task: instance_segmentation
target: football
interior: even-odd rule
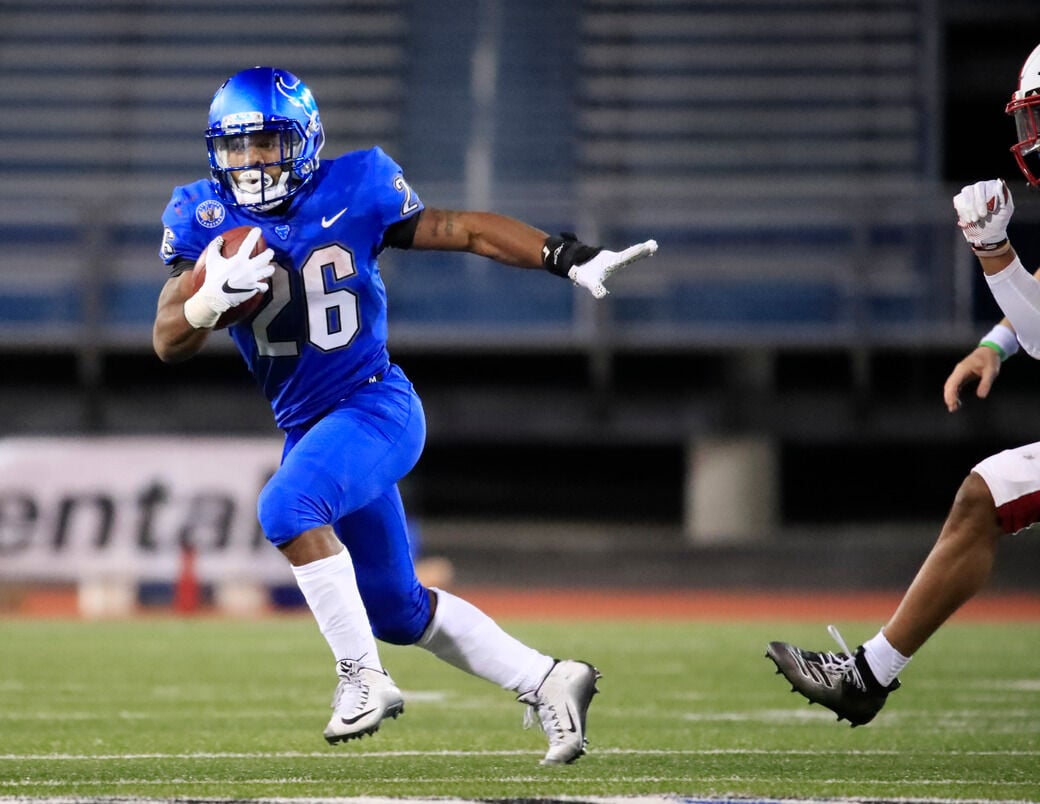
[[[262,304],[266,294],[258,293],[244,302],[229,309],[220,316],[213,329],[222,329],[246,319],[253,315]],[[225,241],[220,252],[225,256],[236,254],[253,227],[247,226],[239,226],[219,234]],[[205,265],[206,251],[204,250],[198,259],[191,274],[192,280],[191,294],[195,292],[203,285],[205,277]],[[268,248],[262,233],[249,256],[255,256]]]

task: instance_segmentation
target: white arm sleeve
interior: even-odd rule
[[[985,276],[987,283],[995,300],[1014,328],[1022,348],[1034,359],[1040,359],[1040,281],[1026,271],[1017,255],[1012,262],[997,274]]]

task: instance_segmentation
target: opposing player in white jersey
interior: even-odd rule
[[[324,134],[315,98],[297,77],[281,69],[257,66],[230,77],[213,96],[206,138],[212,177],[175,189],[163,217],[162,257],[171,273],[161,292],[153,330],[154,349],[164,362],[178,362],[198,354],[223,312],[261,293],[265,300],[254,314],[229,328],[232,339],[269,402],[285,440],[281,466],[261,491],[257,515],[266,537],[285,555],[334,658],[339,681],[324,736],[331,744],[373,733],[384,719],[402,713],[405,699],[381,663],[376,640],[420,646],[457,667],[515,692],[541,725],[550,743],[542,764],[571,763],[586,751],[586,714],[601,674],[588,662],[555,659],[513,638],[476,607],[444,590],[422,587],[415,574],[398,483],[417,462],[426,437],[422,404],[402,370],[391,362],[387,350],[387,301],[376,258],[387,247],[469,252],[522,268],[545,269],[589,290],[596,298],[607,294],[603,282],[617,269],[656,250],[653,240],[618,253],[587,246],[570,235],[553,237],[517,220],[490,213],[427,208],[408,184],[400,167],[378,147],[319,161]],[[245,224],[255,229],[234,256],[221,255],[219,233]],[[180,277],[206,252],[206,277],[198,292]],[[256,256],[248,256],[261,232],[269,248]]]
[[[983,588],[990,575],[1001,539],[1040,521],[1040,442],[1001,452],[978,463],[965,478],[957,492],[938,539],[893,615],[877,634],[851,652],[833,625],[829,630],[841,647],[841,652],[811,652],[783,642],[770,642],[766,654],[794,688],[811,702],[824,705],[855,726],[870,722],[885,704],[888,694],[899,687],[898,675],[912,657],[951,615]],[[986,398],[1004,360],[1021,349],[1040,360],[1040,279],[1026,271],[1008,239],[1006,230],[1014,209],[1011,191],[1001,179],[978,182],[963,188],[953,199],[958,225],[979,260],[989,288],[1005,316],[954,369],[944,386],[944,400],[951,413],[961,406],[960,391],[967,383],[977,382],[977,397]],[[1029,185],[1040,185],[1040,45],[1025,60],[1016,90],[1006,109],[1016,122],[1017,141],[1011,149]]]

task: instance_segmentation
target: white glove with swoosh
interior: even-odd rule
[[[197,292],[184,303],[184,316],[195,329],[213,327],[222,313],[260,293],[265,293],[268,288],[267,279],[274,273],[273,251],[270,247],[255,256],[249,256],[261,235],[261,229],[255,226],[243,241],[237,252],[229,257],[222,254],[224,239],[220,235],[210,242],[205,253],[205,278]]]

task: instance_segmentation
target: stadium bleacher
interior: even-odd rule
[[[590,240],[613,244],[655,235],[663,247],[651,266],[619,277],[606,314],[589,321],[585,307],[475,261],[411,255],[408,270],[430,268],[436,283],[410,295],[405,280],[395,292],[395,320],[418,342],[425,323],[516,328],[556,323],[564,342],[593,326],[622,339],[645,324],[682,341],[738,321],[749,333],[788,325],[869,339],[879,325],[958,326],[965,306],[951,280],[945,196],[937,190],[935,28],[923,3],[892,0],[852,14],[821,4],[731,2],[727,4],[591,1],[580,3],[488,3],[470,28],[452,24],[466,4],[306,2],[292,10],[306,25],[286,26],[281,4],[97,3],[81,10],[66,3],[13,3],[0,42],[8,188],[2,225],[5,272],[20,275],[0,288],[0,328],[14,341],[26,316],[46,326],[39,337],[61,343],[78,324],[117,342],[146,344],[152,297],[163,277],[154,260],[158,217],[172,185],[196,178],[204,168],[200,136],[208,99],[223,76],[254,61],[279,61],[307,78],[320,101],[331,152],[377,143],[398,157],[429,202],[449,206],[476,200],[549,229],[578,228]],[[66,285],[100,284],[103,320],[85,321],[90,306],[69,302]],[[496,85],[484,97],[474,86],[482,72],[492,71]],[[469,163],[482,147],[489,152],[485,176]],[[258,50],[250,32],[276,31]],[[29,259],[33,271],[15,271]]]
[[[0,141],[6,156],[0,213],[0,335],[8,376],[0,407],[8,434],[57,428],[106,433],[158,429],[254,429],[264,426],[246,383],[227,382],[228,347],[214,349],[193,393],[172,404],[150,351],[150,322],[164,271],[157,257],[161,213],[173,185],[199,178],[206,168],[202,134],[208,102],[222,78],[252,63],[279,63],[305,78],[321,104],[330,154],[378,143],[399,160],[425,202],[445,207],[486,206],[552,231],[575,230],[587,241],[618,247],[654,236],[662,248],[655,258],[617,277],[608,300],[597,303],[538,274],[506,271],[479,260],[444,254],[387,253],[383,269],[390,292],[392,345],[430,401],[431,450],[460,443],[649,446],[680,453],[704,432],[763,431],[779,439],[812,440],[803,417],[809,408],[826,437],[958,439],[968,432],[1007,436],[1013,425],[938,421],[931,404],[949,362],[980,330],[972,262],[951,222],[950,187],[942,174],[942,32],[961,4],[890,0],[854,5],[817,1],[552,0],[424,3],[417,0],[304,0],[300,3],[101,0],[88,4],[7,0],[0,32]],[[66,392],[52,396],[47,417],[30,391],[43,354],[68,371]],[[899,383],[880,370],[895,354],[922,361]],[[819,359],[834,371],[799,387]],[[1023,222],[1040,220],[1025,198],[1018,214]],[[899,412],[884,397],[895,387],[904,394]],[[553,405],[552,424],[529,413]],[[749,392],[772,405],[740,402]],[[784,395],[791,385],[810,399]]]

